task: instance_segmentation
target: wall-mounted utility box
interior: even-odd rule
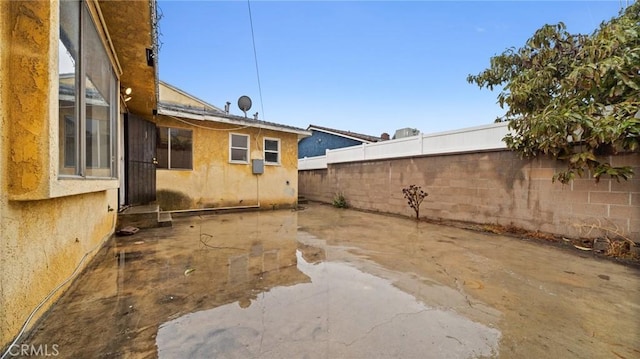
[[[264,172],[264,160],[262,159],[253,159],[252,162],[252,168],[253,174],[263,174]]]

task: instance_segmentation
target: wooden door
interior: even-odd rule
[[[125,178],[125,202],[129,205],[138,205],[151,203],[156,200],[156,127],[154,123],[145,120],[132,114],[125,114],[125,161],[126,165]]]

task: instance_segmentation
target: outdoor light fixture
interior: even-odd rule
[[[146,57],[147,65],[152,67],[155,65],[154,54],[152,49],[151,48],[147,48],[146,51]]]
[[[132,89],[131,87],[127,87],[125,88],[121,88],[121,95],[124,102],[129,102],[127,101],[131,100]]]

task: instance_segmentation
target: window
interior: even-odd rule
[[[249,163],[249,135],[237,134],[230,134],[230,162],[237,163]]]
[[[60,176],[111,178],[116,177],[115,166],[115,126],[117,115],[118,88],[116,76],[93,19],[85,3],[77,1],[60,1],[60,26],[58,66],[59,74],[59,170]]]
[[[266,164],[280,164],[280,140],[278,139],[264,138],[264,158]]]
[[[193,155],[192,134],[192,130],[162,127],[157,128],[156,151],[158,168],[171,169],[193,169]]]

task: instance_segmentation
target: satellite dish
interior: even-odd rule
[[[252,104],[252,103],[251,99],[247,96],[242,95],[238,100],[238,106],[244,113],[246,118],[246,112],[251,108]]]

